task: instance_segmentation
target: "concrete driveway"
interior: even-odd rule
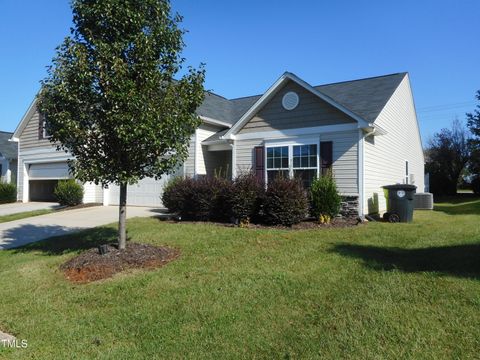
[[[9,215],[18,213],[38,210],[47,209],[54,209],[60,207],[59,203],[47,202],[31,202],[27,203],[15,202],[16,203],[0,204],[0,216]]]
[[[4,223],[0,223],[0,250],[5,249],[13,248],[55,236],[62,235],[115,222],[118,221],[118,206],[96,206],[87,208],[72,210],[68,210]],[[127,218],[138,217],[148,217],[158,215],[163,211],[158,209],[143,207],[127,207]]]

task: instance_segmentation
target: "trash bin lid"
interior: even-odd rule
[[[417,187],[415,185],[407,184],[395,184],[393,185],[389,185],[383,186],[384,189],[395,190],[403,190],[407,191],[416,190]]]

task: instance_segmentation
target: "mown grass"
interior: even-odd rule
[[[0,216],[0,223],[23,219],[26,218],[36,216],[47,214],[52,212],[56,210],[52,209],[39,209],[41,210],[36,210],[23,212],[7,215]]]
[[[413,224],[373,223],[355,228],[300,231],[228,228],[211,225],[173,224],[153,219],[133,219],[128,222],[129,235],[134,241],[177,247],[182,251],[181,257],[163,268],[146,272],[137,271],[121,274],[109,280],[85,285],[74,285],[67,282],[58,270],[59,265],[83,249],[106,239],[115,240],[115,229],[113,225],[39,243],[21,249],[0,252],[0,272],[3,276],[0,291],[0,328],[28,341],[28,348],[0,350],[0,358],[79,359],[103,358],[108,359],[200,358],[211,359],[250,358],[395,359],[478,359],[480,311],[480,199],[437,204],[436,211],[417,211]]]

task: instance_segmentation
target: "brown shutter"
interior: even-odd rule
[[[265,180],[264,176],[265,172],[264,155],[264,147],[262,146],[258,146],[254,148],[254,168],[255,174],[257,179],[263,183]]]
[[[324,175],[330,170],[331,170],[333,163],[333,142],[331,141],[328,141],[324,142],[320,142],[320,158],[321,174]]]

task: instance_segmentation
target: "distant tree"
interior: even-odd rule
[[[469,129],[473,136],[469,139],[469,143],[471,154],[471,159],[469,168],[472,176],[480,178],[480,104],[477,104],[476,107],[472,113],[467,113],[467,125]],[[477,101],[480,101],[480,89],[476,94]]]
[[[75,158],[69,164],[72,174],[81,181],[91,181],[104,186],[113,183],[120,186],[119,217],[119,248],[124,249],[126,245],[126,215],[127,185],[135,183],[145,177],[159,177],[170,172],[187,157],[189,139],[201,121],[194,112],[203,100],[204,69],[202,65],[198,70],[190,68],[178,80],[174,78],[182,68],[184,61],[180,54],[184,46],[183,37],[184,31],[178,27],[181,16],[172,13],[169,0],[72,0],[73,26],[71,33],[57,49],[57,54],[48,70],[48,76],[43,80],[38,99],[38,108],[46,117],[51,140],[60,149],[69,151]]]
[[[440,132],[436,133],[430,141],[426,153],[426,170],[430,175],[430,191],[439,195],[452,195],[456,194],[459,178],[470,159],[470,152],[468,143],[469,135],[468,131],[460,121],[457,119],[453,121],[450,129],[444,128]]]

